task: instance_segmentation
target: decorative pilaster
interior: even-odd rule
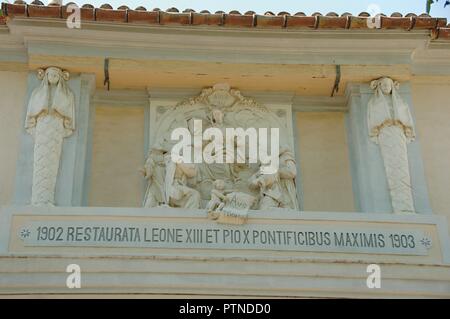
[[[402,122],[395,121],[394,108],[389,108],[388,122],[377,123],[377,112],[373,113],[374,97],[374,90],[367,84],[352,84],[347,89],[348,107],[347,124],[353,184],[356,206],[359,211],[373,213],[411,212],[422,213],[431,213],[431,208],[429,200],[418,137],[412,140],[414,121],[409,83],[405,83],[395,93],[397,102],[404,101],[401,108],[403,124],[410,127],[402,131],[404,139],[393,139],[391,132],[382,131],[387,128],[381,124]],[[393,149],[391,144],[399,141]],[[402,156],[393,153],[401,152]],[[409,115],[409,120],[406,120],[407,115]],[[369,104],[371,105],[369,113]]]
[[[56,67],[50,67],[45,70],[30,73],[28,80],[28,96],[24,116],[25,127],[21,135],[21,144],[16,176],[16,182],[14,204],[41,206],[82,206],[82,190],[84,182],[86,157],[88,144],[87,140],[89,123],[90,95],[93,90],[94,76],[90,75],[74,75],[69,79],[69,73]]]

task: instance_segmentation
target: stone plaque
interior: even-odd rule
[[[240,226],[187,222],[136,222],[111,220],[99,221],[75,221],[48,220],[44,221],[30,221],[21,226],[17,235],[26,247],[41,247],[45,246],[62,247],[140,248],[215,249],[250,250],[299,251],[357,253],[380,254],[415,255],[428,255],[428,250],[432,245],[431,239],[422,230],[413,228],[397,230],[362,226],[358,227],[339,226],[327,227],[316,225],[247,224]]]

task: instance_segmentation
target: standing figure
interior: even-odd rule
[[[368,112],[367,117],[368,123],[369,135],[372,141],[380,146],[381,153],[383,160],[390,193],[391,201],[394,213],[405,212],[412,213],[415,211],[413,199],[409,166],[407,148],[407,144],[414,140],[415,136],[413,121],[409,108],[405,101],[401,98],[397,91],[400,84],[387,77],[384,77],[371,82],[371,87],[375,92],[368,104]]]
[[[297,174],[297,170],[296,166],[295,157],[292,151],[287,147],[285,146],[280,149],[279,160],[279,167],[278,171],[283,197],[284,206],[295,210],[299,210],[299,203],[297,197],[296,186],[295,181]]]
[[[297,198],[295,180],[297,173],[296,165],[294,156],[288,147],[284,146],[280,148],[279,157],[279,167],[276,173],[272,174],[263,174],[259,171],[252,176],[249,181],[250,188],[259,189],[260,193],[259,209],[263,210],[273,208],[288,208],[298,210],[299,206]]]
[[[145,179],[148,180],[148,184],[147,189],[144,200],[143,207],[149,208],[165,204],[166,200],[165,201],[164,186],[165,172],[164,151],[156,149],[152,149],[150,152],[145,164],[144,168],[142,171]]]
[[[55,206],[55,190],[62,149],[63,139],[71,135],[75,129],[75,102],[74,95],[68,87],[66,82],[70,76],[67,72],[55,67],[50,67],[45,70],[38,70],[38,78],[42,80],[40,85],[32,92],[28,105],[25,124],[26,131],[34,137],[34,152],[33,173],[31,205],[36,206]]]

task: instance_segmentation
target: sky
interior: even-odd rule
[[[260,15],[269,10],[277,13],[281,11],[286,11],[292,14],[300,11],[309,14],[316,12],[325,14],[331,11],[341,14],[345,12],[349,12],[356,15],[363,11],[371,13],[378,11],[388,15],[397,11],[406,14],[412,12],[418,14],[426,12],[426,0],[372,0],[368,1],[364,0],[310,0],[306,1],[302,0],[149,0],[70,0],[79,4],[90,3],[97,7],[104,3],[109,3],[115,8],[124,4],[133,9],[139,6],[144,6],[149,10],[156,7],[165,10],[171,7],[177,7],[180,11],[189,8],[199,11],[203,10],[216,11],[221,10],[227,12],[233,10],[237,10],[243,13],[250,10],[254,11]],[[437,0],[432,6],[431,15],[435,17],[445,17],[450,21],[450,5],[444,8],[445,0]],[[69,0],[63,0],[63,2],[69,2]]]

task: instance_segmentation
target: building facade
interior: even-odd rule
[[[449,93],[450,85],[450,30],[445,19],[410,14],[372,17],[366,14],[322,15],[222,12],[131,9],[126,7],[55,5],[19,2],[2,4],[0,59],[0,295],[30,295],[123,296],[294,297],[450,297],[450,246],[448,218],[450,214],[450,143],[446,138],[450,128]],[[193,134],[193,149],[204,155],[207,142],[214,140],[205,131],[228,134],[227,128],[255,129],[261,142],[263,129],[277,129],[277,173],[261,173],[262,161],[259,147],[243,155],[244,162],[209,163],[204,160],[176,162],[169,156],[175,144],[171,133],[178,128]],[[81,288],[71,287],[69,277],[79,273]],[[229,154],[224,145],[210,154]],[[252,154],[260,155],[259,162],[249,163]],[[251,137],[243,144],[251,150]]]

